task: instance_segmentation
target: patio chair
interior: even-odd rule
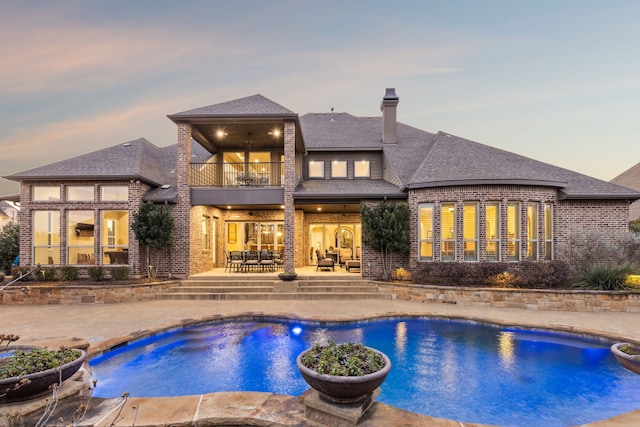
[[[262,272],[266,269],[273,272],[274,270],[275,265],[272,251],[266,251],[266,250],[261,252],[260,256],[260,260],[259,264]]]
[[[230,251],[228,254],[227,263],[225,267],[225,271],[227,271],[227,267],[229,272],[233,270],[236,272],[241,269],[244,261],[243,257],[243,253],[240,251]]]
[[[242,269],[244,273],[251,269],[255,269],[256,273],[259,265],[259,255],[257,251],[253,250],[245,251],[245,256],[243,265]]]
[[[320,270],[329,269],[335,271],[335,264],[333,258],[327,258],[321,253],[319,249],[316,250],[317,262],[317,266],[316,271]]]

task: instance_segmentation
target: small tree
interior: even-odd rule
[[[362,234],[363,242],[374,249],[380,251],[382,256],[383,276],[383,280],[389,280],[391,268],[391,253],[408,253],[410,246],[409,215],[409,209],[407,204],[403,202],[391,203],[384,202],[370,206],[363,204],[360,210],[362,226]]]
[[[640,233],[640,218],[638,218],[629,222],[629,230],[632,232],[636,233]]]
[[[10,274],[13,261],[15,260],[19,253],[19,224],[11,222],[4,226],[0,232],[0,270],[7,274]]]
[[[146,248],[147,265],[150,266],[150,254],[151,250],[155,250],[156,260],[155,258],[156,269],[159,262],[160,250],[172,247],[172,235],[174,228],[174,221],[170,214],[168,206],[164,205],[157,205],[151,202],[145,202],[141,206],[139,211],[134,216],[131,228],[134,232],[139,243]]]

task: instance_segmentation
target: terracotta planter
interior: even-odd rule
[[[613,354],[620,364],[629,370],[638,374],[640,374],[640,349],[628,343],[616,343],[611,346],[611,350]],[[619,348],[626,345],[629,345],[637,350],[639,354],[631,355],[620,350]]]
[[[17,377],[14,377],[0,380],[0,403],[7,402],[25,400],[39,396],[45,392],[49,393],[49,387],[54,384],[66,380],[79,370],[88,355],[82,350],[77,350],[81,352],[80,356],[73,361],[56,368]],[[24,350],[35,349],[35,347],[18,346],[0,350],[0,358],[4,355],[11,354],[17,350]],[[18,385],[26,379],[30,382],[20,385]]]
[[[308,368],[302,364],[302,358],[310,349],[299,354],[296,360],[297,367],[301,373],[304,380],[314,389],[320,393],[320,397],[328,401],[336,403],[355,403],[360,402],[368,398],[385,380],[391,368],[391,363],[388,357],[383,353],[368,347],[364,347],[381,355],[385,363],[384,367],[379,371],[369,374],[361,376],[337,376],[321,374]]]

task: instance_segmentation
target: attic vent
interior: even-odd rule
[[[172,186],[169,184],[165,184],[161,186],[161,189],[168,189]]]
[[[131,146],[131,143],[130,142],[126,142],[122,144],[123,147],[127,147]]]

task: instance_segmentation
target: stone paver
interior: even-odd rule
[[[89,351],[93,353],[152,331],[228,316],[264,314],[321,321],[345,320],[392,316],[437,316],[451,318],[463,318],[515,326],[527,326],[600,335],[619,341],[632,341],[640,343],[640,316],[636,313],[586,313],[467,307],[445,304],[432,304],[403,301],[384,301],[370,300],[348,301],[156,301],[113,304],[14,306],[0,306],[0,332],[21,335],[19,343],[26,344],[61,337],[75,337],[86,340],[91,344]],[[131,417],[136,417],[136,425],[157,425],[158,420],[196,425],[199,416],[225,416],[224,411],[235,409],[228,417],[239,416],[255,403],[255,413],[268,418],[278,413],[290,422],[300,416],[301,406],[295,399],[277,395],[248,395],[241,393],[232,393],[225,396],[217,394],[170,399],[171,404],[167,405],[165,399],[130,399],[126,414],[121,414],[130,424],[117,423],[112,425],[130,425]],[[362,425],[416,425],[427,418],[410,416],[395,408],[376,403]],[[590,424],[595,427],[633,425],[640,425],[640,410],[606,421]],[[464,425],[444,420],[434,420],[427,417],[435,425]],[[105,408],[112,407],[117,400],[109,399],[101,403]],[[102,413],[91,415],[97,423]],[[134,407],[138,408],[136,413],[131,412]]]

